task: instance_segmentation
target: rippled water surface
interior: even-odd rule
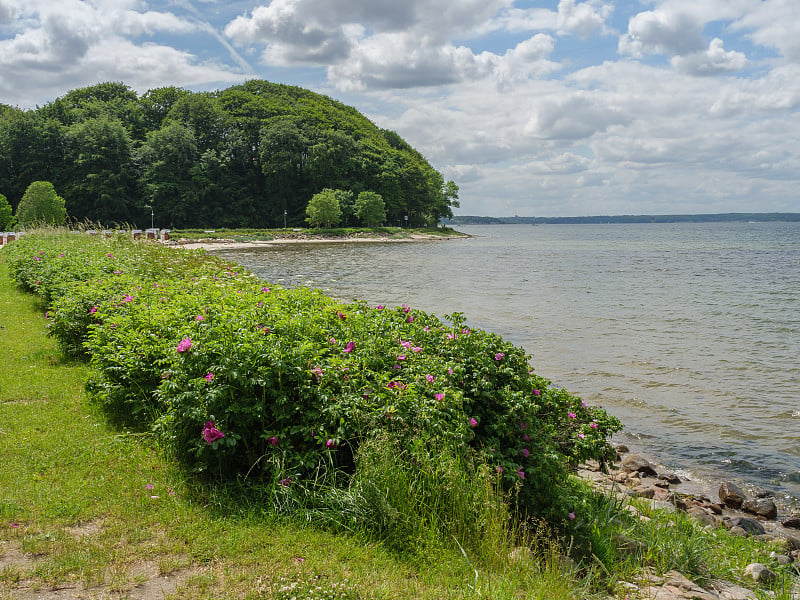
[[[621,440],[700,480],[730,477],[800,499],[800,223],[712,223],[684,224],[496,226],[461,226],[471,239],[414,243],[311,244],[217,252],[250,268],[270,282],[317,287],[344,299],[360,298],[375,304],[407,304],[441,315],[462,311],[471,325],[493,331],[526,348],[538,373],[620,417],[626,428]]]

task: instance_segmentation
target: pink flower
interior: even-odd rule
[[[410,323],[414,322],[414,316],[412,315],[408,315],[407,320],[408,323]]]
[[[292,480],[290,477],[285,477],[287,478],[280,479],[278,482],[279,485],[283,487],[288,487],[290,484]]]
[[[332,337],[329,340],[330,343],[332,344],[336,344],[336,339]]]
[[[34,260],[38,262],[42,260],[41,259],[39,256],[36,256],[35,255]]]
[[[280,439],[276,436],[270,436],[267,441],[271,446],[276,447],[280,444]]]
[[[355,346],[355,345],[354,341],[349,341],[346,346],[344,350],[345,353],[350,353],[354,350]]]
[[[576,414],[573,412],[568,412],[568,416],[570,419],[574,419],[576,418]]]
[[[264,327],[262,330],[264,334],[269,334],[270,332],[270,328],[268,327]]]
[[[469,420],[469,424],[471,427],[475,427],[478,425],[478,421],[473,417],[472,416]]]
[[[405,304],[402,304],[402,306],[404,313],[408,313],[411,309],[409,308],[411,307]]]
[[[590,422],[590,427],[594,429],[598,429],[599,426],[597,422],[592,422],[591,424]]]
[[[202,431],[202,436],[206,443],[210,445],[215,441],[221,439],[225,437],[221,431],[215,427],[215,423],[211,421],[206,422]]]
[[[583,439],[585,438],[585,434],[583,433],[578,433],[578,437],[579,439]]]
[[[534,389],[532,393],[535,396],[540,396],[540,390],[538,389]]]
[[[206,318],[202,315],[198,315],[196,316],[195,317],[195,321],[204,321],[205,319]]]
[[[447,372],[449,375],[453,375],[454,373],[453,369],[448,367]]]
[[[517,471],[517,475],[522,479],[524,480],[525,476],[524,470],[521,468],[520,467]]]
[[[325,444],[326,448],[331,449],[335,449],[337,445],[335,441],[332,439],[328,439]]]
[[[576,516],[574,512],[570,512],[568,515],[569,520],[571,521],[575,520]]]
[[[261,290],[262,292],[266,293],[270,293],[270,288],[266,287],[262,287]]]
[[[150,490],[154,489],[154,485],[152,484],[146,484],[145,488],[148,490]]]
[[[502,474],[504,470],[502,466],[498,465],[496,468],[497,473]]]
[[[97,311],[99,307],[95,306],[93,306],[90,310],[90,314],[94,315]]]
[[[505,354],[503,353],[497,353],[494,358],[495,358],[496,361],[500,361],[504,358]]]
[[[192,346],[192,342],[190,338],[186,337],[180,341],[176,349],[178,353],[182,353],[188,351]]]
[[[436,401],[441,401],[444,399],[445,395],[444,393],[439,393],[435,394]]]
[[[315,366],[311,371],[318,380],[321,379],[322,375],[323,375],[323,371],[320,366]]]
[[[406,354],[401,354],[397,356],[397,360],[399,361],[403,361],[406,360]]]
[[[587,408],[590,406],[583,400],[582,399],[581,404],[582,408]]]
[[[528,442],[530,441],[530,437],[527,433],[522,436],[523,441]]]
[[[433,383],[435,380],[434,376],[430,375],[432,374],[427,374],[425,378],[428,383]]]
[[[522,453],[525,458],[529,457],[530,453],[529,449],[527,448],[523,448],[522,451]]]
[[[122,302],[128,303],[133,301],[133,297],[131,295],[127,295],[123,297]]]
[[[211,382],[215,376],[213,372],[208,372],[204,377],[204,378],[207,382]]]
[[[338,317],[342,320],[346,320],[347,316],[343,313],[341,312],[337,312]]]
[[[376,310],[382,310],[384,309],[384,305],[377,305],[376,308]]]
[[[417,353],[418,353],[422,352],[422,348],[418,346],[415,346],[410,349],[414,352]]]
[[[410,349],[412,346],[411,342],[401,340],[400,343],[400,345],[407,349]]]

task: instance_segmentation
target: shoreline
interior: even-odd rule
[[[402,237],[396,237],[389,235],[382,236],[373,234],[346,236],[326,236],[322,235],[290,232],[286,234],[276,234],[272,240],[239,240],[231,238],[216,238],[212,237],[195,239],[182,238],[161,242],[166,245],[192,249],[216,250],[266,248],[287,245],[342,243],[417,243],[422,242],[467,239],[473,236],[464,233],[441,235],[418,233],[412,233]]]

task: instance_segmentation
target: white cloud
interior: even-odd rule
[[[671,63],[677,69],[684,72],[697,75],[712,75],[720,73],[742,70],[748,63],[746,56],[742,52],[724,50],[722,40],[714,37],[706,51],[698,52],[683,56],[676,56],[672,58]]]
[[[575,35],[581,38],[589,38],[595,31],[604,29],[606,20],[613,10],[611,5],[592,1],[579,3],[574,0],[560,0],[558,6],[557,28],[560,33],[567,33]]]
[[[751,9],[744,14],[731,25],[731,29],[735,31],[749,31],[748,37],[757,44],[777,49],[785,58],[794,62],[800,62],[800,14],[798,10],[798,4],[796,0],[763,0],[754,4]]]
[[[647,54],[686,55],[701,51],[705,48],[706,44],[702,34],[702,23],[688,14],[658,10],[639,13],[630,19],[627,34],[620,37],[619,48],[620,53],[638,57]]]

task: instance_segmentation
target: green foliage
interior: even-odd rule
[[[329,228],[338,224],[341,218],[341,211],[339,207],[339,202],[335,191],[331,189],[326,189],[314,195],[306,207],[307,221],[312,227],[322,227]]]
[[[386,212],[384,203],[382,197],[375,192],[363,191],[358,196],[355,202],[354,209],[355,214],[364,225],[370,227],[374,227],[383,222],[386,218]]]
[[[352,190],[354,196],[367,189],[383,196],[388,221],[395,224],[410,214],[410,226],[436,225],[452,204],[439,172],[395,133],[383,131],[351,107],[301,88],[260,81],[252,81],[214,93],[196,93],[173,87],[152,89],[140,97],[123,83],[104,83],[72,91],[49,104],[33,110],[8,109],[0,112],[0,187],[15,207],[32,180],[51,181],[63,193],[70,216],[108,225],[124,221],[149,225],[149,214],[140,209],[146,203],[154,208],[157,226],[175,228],[210,227],[274,227],[304,224],[308,199],[321,188]],[[352,200],[340,199],[345,224],[353,225]]]
[[[13,210],[7,199],[4,195],[0,194],[0,231],[4,231],[12,229],[16,223],[16,219],[13,214]]]
[[[605,438],[621,427],[617,420],[532,373],[525,352],[492,333],[468,329],[461,314],[450,315],[446,321],[409,307],[371,307],[359,302],[344,304],[313,290],[270,288],[239,268],[202,253],[182,252],[130,241],[128,237],[73,241],[73,236],[26,236],[10,247],[9,259],[13,277],[51,303],[52,332],[66,349],[75,352],[82,344],[98,374],[88,389],[114,418],[138,429],[155,431],[187,470],[218,479],[245,477],[251,480],[292,483],[322,476],[335,484],[338,471],[354,474],[362,442],[385,435],[419,463],[423,458],[417,453],[445,448],[468,469],[489,469],[522,511],[564,522],[575,501],[566,480],[568,466],[587,458],[606,460],[612,452]]]
[[[21,227],[29,227],[33,225],[62,225],[66,219],[66,208],[64,199],[58,196],[52,183],[44,181],[34,181],[28,187],[19,204],[15,216]]]

